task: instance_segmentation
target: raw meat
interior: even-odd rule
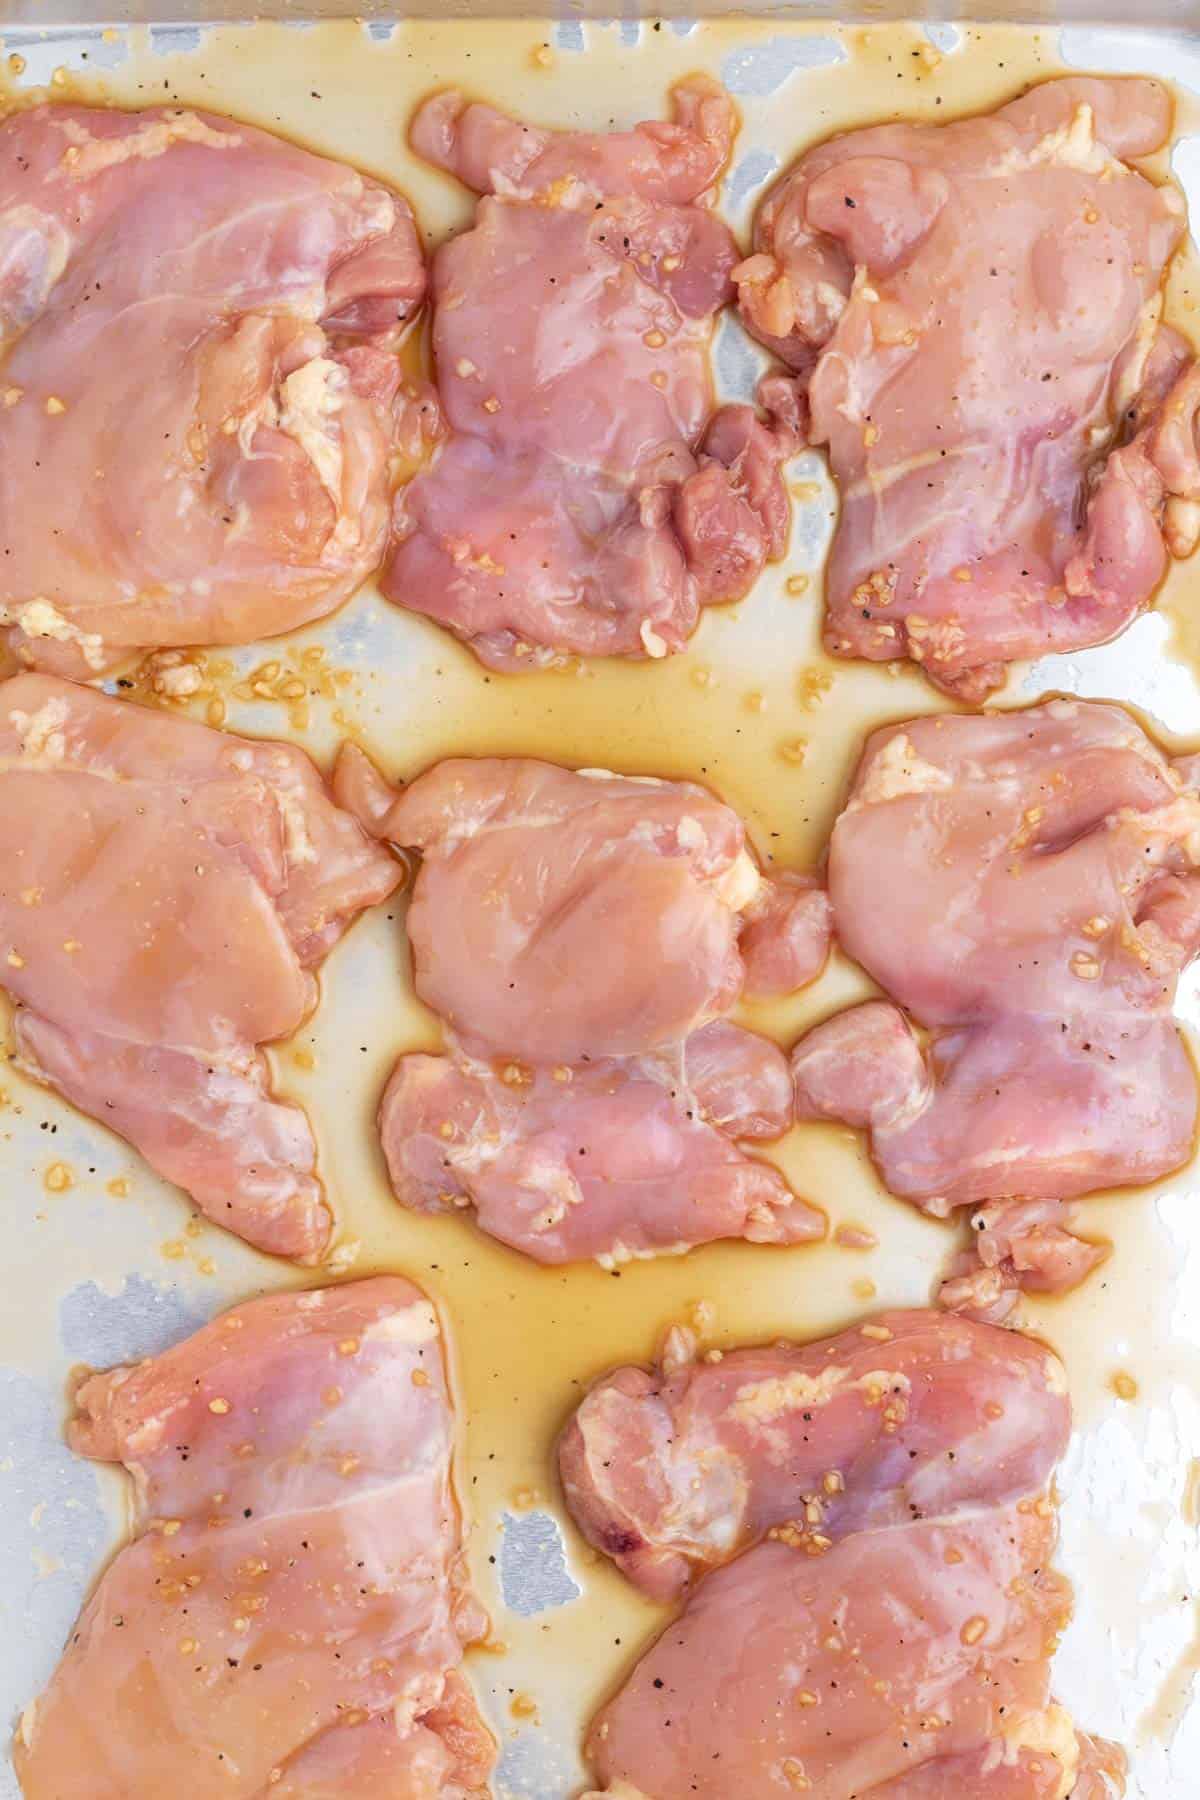
[[[520,758],[449,759],[432,767],[396,798],[360,751],[348,745],[334,773],[337,797],[376,834],[423,856],[407,919],[418,993],[469,1045],[538,1063],[573,1063],[589,1057],[637,1054],[676,1043],[735,1004],[746,976],[738,935],[748,923],[759,992],[799,987],[819,974],[828,950],[829,922],[826,897],[799,878],[764,879],[747,849],[744,828],[736,813],[698,784],[586,771]]]
[[[392,1187],[402,1204],[424,1212],[474,1206],[481,1229],[544,1263],[596,1258],[605,1266],[655,1254],[676,1253],[719,1238],[742,1237],[758,1243],[800,1243],[825,1236],[826,1216],[793,1193],[773,1166],[744,1153],[735,1139],[779,1136],[792,1122],[786,1060],[774,1044],[719,1021],[701,1030],[669,1055],[599,1059],[551,1068],[492,1064],[469,1056],[452,1039],[447,1056],[407,1055],[396,1066],[381,1103],[380,1129]]]
[[[1123,1754],[1112,1745],[1077,1732],[1061,1708],[1054,1705],[1030,1729],[1031,1743],[1005,1747],[999,1754],[994,1744],[977,1753],[946,1757],[870,1790],[869,1800],[991,1800],[1110,1800],[1123,1789],[1126,1765]]]
[[[1070,1587],[1049,1566],[1058,1533],[1050,1480],[1069,1439],[1070,1410],[1062,1364],[1033,1340],[943,1313],[889,1313],[823,1343],[734,1350],[698,1361],[690,1332],[672,1332],[662,1370],[619,1369],[588,1395],[564,1434],[559,1460],[569,1507],[587,1537],[653,1598],[677,1597],[696,1571],[712,1570],[591,1727],[586,1752],[605,1795],[673,1800],[761,1800],[803,1791],[825,1800],[879,1795],[914,1800],[965,1792],[989,1800],[1062,1800],[1083,1770],[1111,1771],[1116,1786],[1094,1785],[1093,1798],[1121,1790],[1121,1755],[1081,1736],[1049,1693],[1049,1659],[1070,1610]]]
[[[487,1623],[465,1585],[460,1523],[450,1484],[453,1425],[435,1309],[407,1280],[388,1278],[250,1301],[157,1358],[87,1378],[79,1389],[70,1443],[81,1456],[125,1464],[134,1482],[133,1538],[102,1575],[45,1693],[25,1711],[14,1749],[25,1800],[155,1800],[182,1791],[192,1800],[395,1800],[485,1800],[494,1746],[460,1670],[463,1645],[483,1635]]]
[[[816,979],[827,959],[832,929],[830,904],[826,892],[814,878],[785,871],[762,885],[747,907],[739,944],[744,970],[744,992],[751,998],[766,998],[788,994]]]
[[[976,1302],[992,1307],[1017,1286],[1060,1288],[1082,1277],[1098,1254],[1069,1236],[1062,1201],[1105,1186],[1152,1181],[1180,1166],[1191,1155],[1197,1108],[1196,1078],[1171,1012],[1179,974],[1200,947],[1200,804],[1194,762],[1170,762],[1129,714],[1114,706],[1055,699],[1021,712],[920,719],[871,735],[830,842],[829,888],[838,940],[898,1004],[873,1001],[829,1019],[803,1038],[793,1054],[799,1116],[837,1118],[870,1131],[872,1153],[890,1190],[936,1213],[979,1203]],[[931,1035],[921,1043],[899,1007]]]
[[[0,127],[0,332],[5,352],[0,411],[0,524],[6,553],[0,578],[0,611],[23,658],[62,673],[85,674],[132,657],[146,647],[242,642],[292,629],[339,606],[382,559],[390,504],[388,462],[397,434],[400,367],[393,350],[424,297],[425,270],[412,213],[402,197],[353,171],[249,126],[184,109],[120,110],[57,105],[15,112]]]
[[[314,970],[360,911],[394,891],[403,871],[334,801],[306,754],[291,745],[247,740],[141,708],[47,675],[25,674],[4,684],[0,715],[0,977],[19,1005],[14,1026],[20,1062],[85,1112],[129,1139],[161,1174],[182,1186],[205,1214],[262,1249],[315,1262],[328,1242],[332,1224],[315,1171],[315,1143],[302,1110],[272,1099],[260,1044],[292,1034],[317,1000]]]
[[[735,111],[723,89],[697,75],[674,89],[675,121],[604,135],[538,130],[452,92],[437,94],[419,108],[411,130],[416,151],[481,194],[474,227],[440,248],[433,264],[434,342],[440,396],[451,434],[432,469],[418,477],[396,503],[394,548],[383,585],[390,598],[447,626],[493,668],[530,668],[568,654],[661,656],[684,646],[704,605],[745,595],[766,561],[783,553],[790,510],[779,467],[796,445],[789,429],[768,427],[745,405],[714,410],[709,348],[714,316],[731,295],[737,245],[708,203],[734,137]]]
[[[954,1259],[939,1294],[941,1305],[997,1324],[1009,1318],[1020,1291],[1058,1293],[1075,1288],[1107,1258],[1109,1246],[1091,1243],[1077,1232],[1076,1208],[1056,1199],[995,1200],[972,1212],[970,1245]]]
[[[714,1362],[697,1361],[691,1333],[676,1329],[668,1336],[661,1373],[624,1367],[595,1386],[577,1411],[560,1444],[560,1470],[571,1514],[587,1538],[655,1601],[677,1600],[698,1571],[727,1560],[794,1515],[802,1495],[819,1495],[806,1538],[811,1554],[821,1550],[820,1537],[903,1526],[912,1518],[1040,1491],[1066,1446],[1071,1414],[1064,1374],[1058,1362],[1033,1340],[927,1310],[888,1314],[825,1341],[726,1351]],[[971,1455],[947,1457],[947,1448],[969,1444]],[[839,1482],[823,1484],[829,1470],[839,1472]]]
[[[1200,472],[1195,425],[1200,377],[1189,345],[1161,324],[1163,274],[1186,229],[1184,201],[1173,185],[1156,186],[1123,161],[1157,151],[1171,132],[1171,98],[1158,81],[1070,77],[1045,83],[992,114],[937,126],[894,123],[839,135],[810,151],[772,188],[757,218],[754,254],[735,271],[745,323],[789,365],[791,380],[771,378],[763,397],[797,420],[808,414],[811,442],[828,446],[842,509],[827,576],[826,644],[837,655],[917,661],[936,684],[974,701],[1002,683],[1009,660],[1097,644],[1117,635],[1150,600],[1172,555],[1190,554],[1200,531]]]
[[[380,1127],[393,1187],[402,1203],[427,1212],[474,1205],[482,1229],[543,1262],[596,1258],[606,1264],[734,1236],[777,1244],[824,1236],[825,1215],[795,1196],[774,1168],[743,1153],[738,1140],[779,1137],[792,1122],[792,1097],[785,1059],[775,1045],[726,1021],[748,975],[761,993],[798,986],[818,974],[829,945],[828,901],[807,877],[759,875],[737,815],[696,784],[627,777],[516,759],[450,760],[421,775],[399,798],[359,750],[347,746],[335,770],[335,792],[370,830],[422,855],[408,917],[417,991],[448,1025],[447,1056],[402,1056],[382,1100]]]

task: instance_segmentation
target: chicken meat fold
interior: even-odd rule
[[[322,1290],[274,1295],[239,1306],[163,1355],[84,1380],[69,1438],[79,1455],[125,1465],[133,1480],[133,1536],[103,1574],[44,1693],[25,1710],[14,1747],[24,1800],[156,1800],[182,1790],[198,1800],[485,1800],[494,1747],[461,1671],[463,1646],[486,1632],[486,1621],[466,1586],[460,1520],[449,1481],[454,1427],[435,1311],[424,1295],[402,1278],[386,1277]]]
[[[828,447],[842,507],[828,571],[826,642],[832,653],[878,660],[912,658],[938,686],[975,701],[1003,682],[1008,661],[1108,641],[1150,601],[1172,555],[1190,554],[1200,529],[1200,469],[1195,432],[1200,379],[1190,345],[1161,323],[1164,272],[1186,229],[1184,201],[1173,185],[1156,186],[1128,163],[1162,147],[1172,127],[1169,91],[1156,80],[1068,78],[1046,82],[991,114],[939,126],[893,123],[836,136],[810,151],[770,190],[757,219],[754,254],[735,271],[744,322],[789,367],[789,378],[770,377],[762,397],[797,422],[808,416],[811,442]]]
[[[732,102],[714,82],[695,76],[674,89],[675,120],[605,135],[537,130],[451,91],[435,95],[419,108],[411,128],[414,149],[481,195],[474,226],[439,249],[432,268],[433,341],[439,392],[450,434],[435,463],[396,502],[394,544],[383,585],[390,598],[447,626],[492,667],[522,670],[573,654],[661,656],[684,646],[704,604],[740,598],[786,542],[790,508],[779,468],[796,444],[788,428],[767,426],[747,405],[715,409],[709,352],[715,314],[731,298],[736,242],[708,204],[737,128]]]
[[[315,1142],[303,1111],[272,1098],[260,1044],[292,1034],[317,1000],[315,968],[359,912],[396,888],[402,869],[332,798],[318,770],[298,747],[240,738],[123,702],[50,676],[30,673],[4,683],[0,720],[0,927],[3,983],[18,1004],[14,1032],[21,1066],[132,1143],[159,1173],[183,1188],[206,1215],[262,1249],[315,1262],[326,1247],[332,1223],[317,1176]]]
[[[1015,1286],[1057,1289],[1082,1278],[1099,1254],[1071,1235],[1065,1201],[1102,1187],[1153,1181],[1183,1164],[1191,1153],[1198,1109],[1195,1075],[1171,1011],[1179,974],[1200,947],[1200,802],[1194,761],[1170,762],[1129,714],[1117,706],[1056,699],[1019,712],[928,718],[882,729],[870,736],[830,843],[829,888],[838,940],[897,1004],[872,1001],[824,1021],[792,1053],[799,1116],[835,1118],[864,1129],[887,1188],[937,1214],[978,1204],[976,1256],[955,1273],[978,1278],[951,1296],[995,1307]],[[928,1035],[922,1043],[899,1007]]]
[[[0,612],[23,659],[65,674],[87,673],[129,659],[148,647],[242,642],[292,629],[337,607],[382,560],[390,510],[389,460],[398,434],[396,343],[424,297],[425,270],[413,216],[404,198],[354,171],[245,124],[181,109],[113,110],[53,104],[11,114],[0,129],[0,520],[6,554],[0,579]]]
[[[787,991],[817,975],[828,951],[827,895],[808,877],[761,877],[736,814],[700,786],[511,759],[453,760],[436,765],[398,797],[361,752],[348,745],[335,772],[335,792],[370,830],[422,856],[407,920],[418,992],[448,1026],[447,1054],[402,1056],[383,1098],[379,1123],[393,1186],[400,1201],[421,1211],[473,1206],[484,1230],[541,1261],[621,1260],[734,1236],[779,1244],[823,1236],[825,1215],[793,1195],[776,1169],[743,1153],[738,1140],[778,1137],[792,1122],[791,1080],[778,1047],[725,1019],[747,984],[760,994]]]
[[[822,1343],[733,1350],[699,1360],[691,1333],[672,1332],[661,1369],[622,1368],[599,1383],[579,1407],[559,1446],[567,1504],[587,1539],[653,1599],[676,1599],[700,1575],[694,1594],[594,1722],[585,1747],[594,1774],[609,1800],[767,1800],[803,1791],[818,1800],[929,1800],[967,1792],[976,1800],[1063,1800],[1067,1794],[1121,1792],[1121,1754],[1081,1735],[1050,1695],[1050,1657],[1070,1611],[1070,1587],[1050,1566],[1058,1531],[1050,1481],[1070,1435],[1070,1409],[1062,1364],[1042,1346],[1017,1334],[939,1312],[891,1312]]]

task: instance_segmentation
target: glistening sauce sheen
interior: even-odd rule
[[[401,901],[363,920],[325,967],[323,1007],[307,1029],[272,1055],[279,1087],[306,1105],[321,1141],[323,1172],[342,1225],[337,1266],[355,1274],[398,1268],[429,1286],[452,1329],[463,1440],[459,1471],[479,1591],[494,1612],[494,1646],[472,1662],[502,1737],[512,1744],[515,1792],[556,1800],[574,1789],[579,1728],[660,1617],[567,1533],[571,1570],[586,1599],[523,1619],[505,1609],[500,1586],[503,1515],[558,1505],[549,1452],[560,1424],[590,1378],[615,1362],[650,1358],[667,1323],[700,1315],[708,1343],[823,1334],[878,1305],[924,1303],[955,1236],[882,1192],[856,1134],[824,1126],[799,1129],[773,1152],[800,1192],[879,1240],[875,1250],[715,1248],[618,1270],[541,1270],[480,1236],[465,1218],[420,1219],[390,1199],[373,1129],[375,1103],[397,1052],[438,1043],[438,1027],[410,993]],[[517,679],[489,675],[451,638],[364,591],[337,616],[292,638],[204,658],[205,688],[185,710],[257,733],[296,737],[322,758],[349,732],[403,778],[447,754],[534,754],[568,763],[705,779],[745,816],[761,858],[808,868],[819,858],[864,733],[877,724],[945,705],[917,675],[828,661],[819,648],[820,564],[834,506],[819,458],[794,465],[797,517],[791,553],[739,607],[708,612],[688,653],[661,666],[603,665]],[[1053,34],[1006,28],[973,29],[944,51],[917,27],[851,29],[721,22],[688,31],[582,27],[586,54],[569,47],[579,28],[489,21],[414,23],[373,39],[363,25],[221,27],[182,52],[133,31],[103,45],[117,65],[97,76],[83,63],[49,86],[51,96],[208,106],[277,130],[392,181],[408,194],[431,242],[471,217],[471,197],[407,152],[404,123],[423,92],[455,83],[541,123],[603,128],[661,114],[671,80],[701,67],[732,81],[744,113],[733,169],[757,152],[761,183],[729,210],[742,231],[762,190],[763,151],[781,166],[828,132],[898,114],[935,120],[993,105],[1062,67]],[[1081,1431],[1066,1477],[1066,1563],[1079,1585],[1079,1618],[1060,1659],[1059,1687],[1081,1719],[1132,1744],[1135,1797],[1183,1800],[1200,1757],[1200,1716],[1185,1717],[1198,1650],[1192,1597],[1200,1588],[1195,1526],[1183,1516],[1189,1461],[1200,1450],[1199,1267],[1188,1217],[1196,1182],[1188,1173],[1155,1190],[1088,1202],[1087,1230],[1116,1244],[1114,1259],[1077,1297],[1026,1313],[1066,1357]],[[209,1313],[260,1288],[306,1279],[204,1228],[120,1146],[6,1069],[0,1126],[14,1228],[9,1293],[0,1328],[0,1354],[44,1382],[66,1370],[56,1300],[89,1280],[113,1294],[132,1270],[161,1285],[177,1279],[194,1308]],[[1154,703],[1128,645],[1150,644],[1172,684],[1171,726],[1200,711],[1191,662],[1200,652],[1200,564],[1172,571],[1156,619],[1142,622],[1120,651],[1078,660],[1082,690]],[[869,990],[859,972],[837,960],[815,990],[747,1018],[789,1043],[802,1024]],[[1187,329],[1200,295],[1190,257],[1171,279],[1170,312]],[[25,82],[49,80],[55,50],[26,46]],[[1036,697],[1017,677],[1002,704]],[[771,87],[770,61],[792,72]]]

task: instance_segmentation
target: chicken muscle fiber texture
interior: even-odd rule
[[[102,1575],[46,1690],[25,1712],[14,1747],[25,1800],[161,1800],[172,1791],[207,1800],[486,1800],[494,1746],[460,1670],[463,1645],[482,1635],[487,1623],[464,1584],[460,1523],[449,1480],[453,1433],[436,1313],[420,1291],[396,1276],[315,1291],[270,1296],[239,1306],[179,1345],[148,1361],[90,1377],[80,1387],[69,1440],[80,1455],[125,1464],[134,1481],[134,1535]]]
[[[1049,81],[990,114],[938,126],[897,122],[838,135],[806,153],[769,193],[756,220],[755,253],[735,271],[744,321],[789,366],[790,378],[770,378],[762,397],[798,421],[807,415],[812,443],[827,445],[842,507],[827,576],[826,644],[834,654],[881,660],[910,657],[940,686],[973,701],[1001,684],[1008,661],[1100,643],[1118,634],[1150,600],[1171,555],[1189,554],[1200,529],[1200,470],[1195,425],[1200,376],[1189,344],[1161,323],[1164,272],[1187,227],[1182,196],[1173,185],[1155,186],[1125,161],[1159,150],[1170,133],[1170,94],[1155,80],[1071,78]]]
[[[419,777],[398,797],[359,750],[347,746],[334,773],[335,793],[372,831],[422,855],[408,916],[417,991],[447,1025],[447,1056],[402,1056],[382,1100],[380,1127],[394,1190],[404,1203],[423,1211],[474,1205],[482,1228],[541,1261],[626,1259],[735,1235],[763,1242],[798,1242],[824,1235],[824,1214],[794,1196],[777,1170],[741,1150],[740,1140],[778,1137],[792,1121],[792,1095],[780,1049],[726,1019],[747,981],[761,993],[791,990],[819,973],[828,945],[828,901],[816,882],[791,874],[765,880],[750,857],[738,815],[698,785],[563,768],[523,759],[450,759]]]
[[[1014,1333],[937,1312],[888,1313],[824,1342],[726,1350],[717,1360],[699,1360],[691,1333],[672,1332],[660,1370],[622,1369],[601,1381],[581,1404],[559,1447],[567,1504],[586,1537],[652,1598],[676,1598],[697,1578],[695,1592],[591,1726],[586,1753],[608,1800],[774,1800],[803,1790],[818,1800],[925,1800],[964,1791],[979,1800],[1052,1800],[1120,1792],[1121,1754],[1080,1734],[1049,1693],[1050,1655],[1070,1607],[1069,1587],[1049,1566],[1058,1531],[1049,1482],[1069,1439],[1070,1411],[1062,1365],[1041,1346]]]
[[[737,245],[708,203],[736,131],[733,104],[716,84],[696,76],[674,89],[675,120],[604,135],[539,130],[453,92],[435,95],[418,109],[410,134],[416,151],[481,194],[474,226],[439,249],[433,264],[434,342],[439,392],[450,434],[432,467],[396,503],[394,544],[383,585],[390,598],[447,626],[494,668],[530,668],[564,654],[660,656],[683,647],[705,603],[740,598],[785,543],[790,509],[779,466],[795,445],[790,431],[768,427],[748,406],[714,407],[709,351],[714,316],[730,296]]]
[[[404,198],[354,171],[245,124],[183,109],[124,111],[52,104],[14,114],[0,126],[0,336],[5,352],[0,432],[0,525],[6,552],[0,577],[0,614],[24,659],[72,675],[109,667],[149,647],[242,642],[292,629],[337,607],[382,560],[390,501],[387,462],[396,436],[399,365],[392,349],[422,301],[426,278],[414,220]]]
[[[1194,759],[1168,760],[1131,716],[1117,706],[1058,699],[996,715],[927,718],[885,728],[870,736],[830,843],[829,886],[838,940],[898,1004],[874,1001],[834,1016],[803,1037],[793,1054],[799,1116],[839,1118],[870,1132],[872,1153],[890,1190],[936,1213],[981,1203],[976,1300],[1001,1305],[1017,1286],[1054,1288],[1077,1281],[1096,1260],[1068,1231],[1061,1202],[1109,1185],[1152,1181],[1180,1166],[1190,1155],[1198,1110],[1195,1076],[1171,1010],[1178,978],[1200,946],[1200,804]],[[923,1047],[900,1007],[930,1035]]]
[[[206,1215],[264,1250],[316,1261],[328,1241],[332,1221],[315,1174],[316,1146],[302,1110],[272,1098],[259,1045],[294,1032],[318,997],[313,971],[363,907],[384,898],[400,882],[401,870],[332,799],[315,765],[294,745],[248,740],[138,707],[50,676],[25,674],[4,683],[0,708],[0,930],[3,982],[18,1004],[14,1029],[21,1063],[84,1111],[131,1141],[161,1174],[183,1187]]]

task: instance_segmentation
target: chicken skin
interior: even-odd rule
[[[1194,761],[1170,762],[1128,713],[1110,705],[1054,699],[1020,712],[920,719],[871,735],[830,841],[829,888],[838,940],[897,1003],[869,1002],[817,1025],[792,1053],[799,1117],[836,1118],[865,1129],[887,1188],[936,1214],[979,1203],[976,1299],[1002,1305],[1015,1288],[1070,1286],[1093,1266],[1097,1253],[1071,1236],[1063,1202],[1101,1187],[1152,1181],[1183,1165],[1191,1153],[1197,1108],[1196,1078],[1171,1012],[1179,975],[1200,947],[1200,804]],[[929,1035],[919,1042],[909,1017]]]
[[[737,814],[697,784],[568,769],[523,759],[453,759],[434,766],[397,796],[360,751],[348,745],[335,769],[335,794],[374,833],[422,856],[407,919],[417,992],[448,1027],[446,1056],[402,1056],[384,1095],[379,1123],[394,1189],[402,1203],[426,1211],[474,1205],[482,1228],[539,1260],[622,1259],[738,1235],[765,1242],[797,1242],[824,1235],[825,1215],[794,1196],[776,1170],[742,1152],[740,1141],[780,1136],[792,1122],[792,1097],[785,1059],[775,1045],[726,1019],[747,984],[760,993],[788,991],[820,973],[829,940],[829,900],[811,879],[761,876]]]
[[[1200,531],[1200,468],[1195,431],[1200,379],[1190,345],[1161,323],[1163,275],[1187,228],[1183,199],[1172,185],[1155,186],[1128,163],[1162,147],[1171,132],[1171,103],[1166,86],[1150,79],[1066,78],[1047,82],[990,114],[938,126],[896,123],[845,133],[811,149],[770,191],[757,218],[754,254],[735,271],[743,320],[791,372],[769,380],[762,396],[828,449],[842,510],[827,574],[826,646],[836,655],[882,660],[910,657],[939,686],[975,702],[1002,683],[1010,660],[1089,647],[1115,637],[1150,600],[1172,555],[1189,555]]]
[[[260,130],[218,117],[168,108],[131,112],[54,104],[11,114],[0,127],[0,325],[4,354],[0,416],[0,614],[25,661],[81,676],[132,658],[148,647],[239,643],[293,629],[338,607],[382,560],[390,503],[388,461],[396,438],[400,366],[392,350],[423,299],[426,273],[411,210],[397,193]]]
[[[433,263],[434,345],[439,393],[450,435],[435,463],[399,497],[384,590],[396,602],[445,624],[495,669],[536,668],[565,654],[662,656],[684,646],[704,605],[745,595],[767,559],[783,553],[790,512],[779,466],[795,446],[790,430],[768,427],[745,405],[715,410],[709,351],[714,316],[731,297],[737,245],[708,205],[737,128],[732,102],[716,84],[696,76],[674,89],[675,120],[606,135],[541,131],[451,91],[433,96],[416,112],[411,135],[416,151],[482,195],[473,227],[440,248]]]
[[[128,1139],[161,1175],[181,1186],[206,1215],[263,1250],[315,1262],[328,1244],[332,1222],[315,1169],[316,1146],[304,1112],[271,1096],[261,1044],[293,1033],[317,1001],[315,969],[360,911],[395,890],[403,871],[332,799],[321,775],[303,751],[289,745],[244,739],[141,708],[47,675],[24,674],[4,683],[0,714],[1,976],[17,1005],[15,1032],[19,1064],[91,1116]]]
[[[620,1369],[586,1396],[560,1443],[560,1467],[569,1508],[587,1538],[652,1598],[676,1598],[700,1575],[694,1594],[590,1728],[586,1753],[604,1795],[659,1800],[762,1800],[804,1791],[818,1800],[927,1800],[962,1792],[988,1800],[1063,1800],[1069,1792],[1120,1793],[1122,1756],[1082,1736],[1049,1693],[1050,1657],[1070,1609],[1070,1588],[1049,1566],[1058,1533],[1050,1482],[1071,1430],[1064,1372],[1056,1358],[1028,1338],[939,1312],[889,1313],[822,1343],[733,1350],[700,1361],[690,1332],[672,1332],[661,1370]]]
[[[495,1747],[460,1670],[464,1645],[484,1634],[486,1621],[464,1584],[460,1522],[450,1484],[453,1425],[436,1314],[419,1289],[395,1276],[314,1291],[273,1295],[241,1305],[161,1356],[84,1380],[69,1435],[76,1452],[99,1461],[124,1463],[134,1482],[133,1537],[104,1572],[44,1693],[25,1710],[14,1756],[25,1800],[156,1800],[176,1790],[195,1800],[485,1800]]]

